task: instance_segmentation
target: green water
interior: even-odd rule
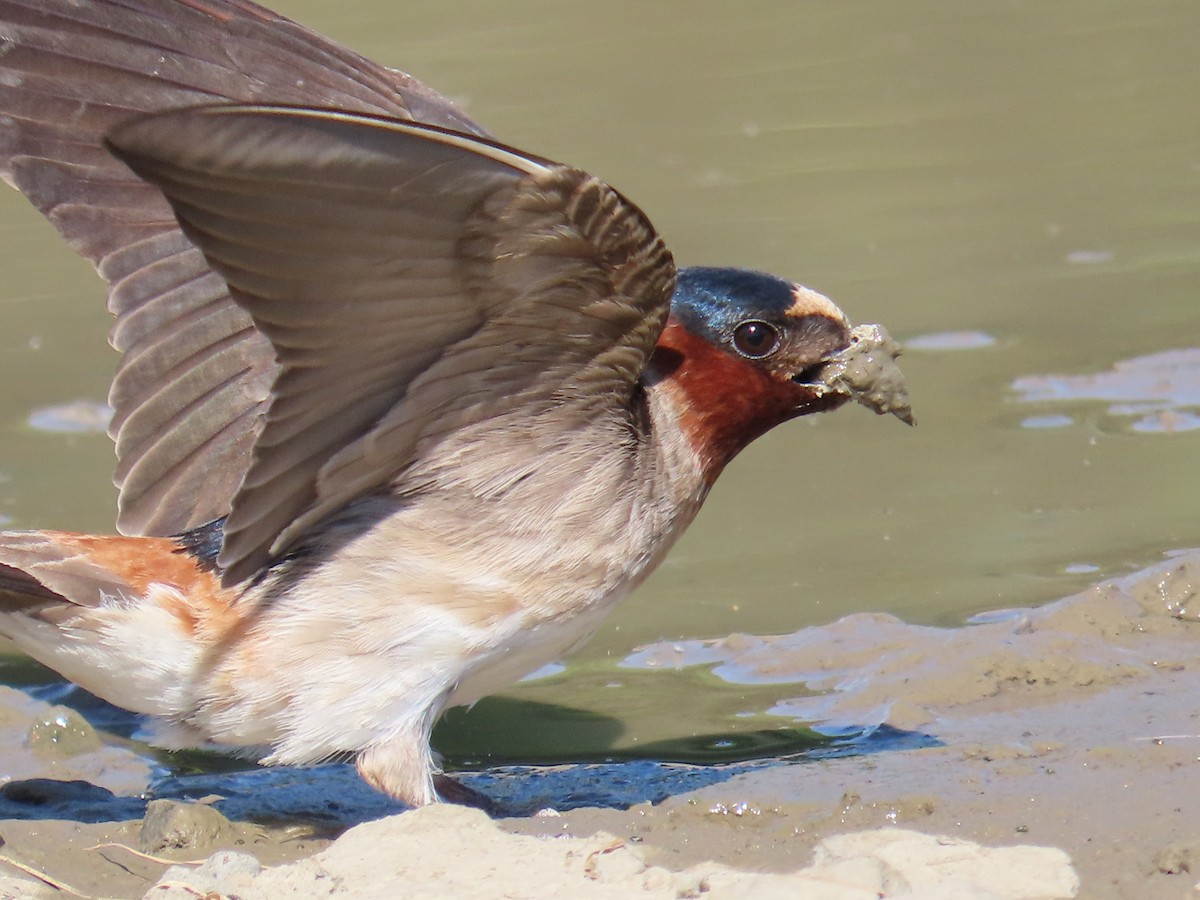
[[[732,693],[702,672],[658,677],[614,666],[638,643],[660,639],[790,631],[859,610],[888,611],[914,621],[951,624],[981,610],[1042,603],[1157,559],[1165,549],[1200,545],[1197,507],[1200,430],[1144,433],[1102,401],[1023,404],[1010,385],[1028,374],[1101,372],[1132,356],[1199,345],[1200,273],[1200,7],[1192,0],[1062,0],[1056,3],[984,2],[613,2],[591,5],[539,2],[417,4],[378,0],[279,0],[276,8],[463,101],[469,112],[509,143],[588,169],[619,187],[648,212],[682,262],[766,268],[835,297],[855,321],[880,321],[899,339],[963,329],[991,336],[989,347],[913,351],[903,359],[920,425],[914,430],[857,409],[781,428],[745,453],[724,476],[700,518],[660,570],[558,677],[517,688],[506,702],[540,704],[513,728],[552,733],[563,757],[762,727],[761,712],[795,686]],[[16,526],[108,530],[112,523],[111,450],[104,436],[50,434],[27,427],[31,410],[76,399],[103,400],[114,361],[102,338],[108,325],[98,281],[12,192],[0,195],[0,362],[8,376],[0,405],[0,512]],[[459,725],[456,755],[487,757],[490,730]],[[1059,427],[1027,427],[1034,415],[1060,415]],[[605,719],[599,727],[571,725],[590,715]]]

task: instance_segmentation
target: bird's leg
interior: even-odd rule
[[[418,732],[404,732],[373,744],[360,752],[355,761],[360,776],[370,785],[409,806],[416,808],[436,801],[433,779],[433,763],[428,744],[428,736]]]

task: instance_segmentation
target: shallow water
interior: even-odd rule
[[[956,624],[985,609],[1035,605],[1151,561],[1170,548],[1200,545],[1193,472],[1200,454],[1200,372],[1186,352],[1154,377],[1125,361],[1199,346],[1200,237],[1200,58],[1194,50],[1200,10],[1192,0],[1068,0],[1053,4],[765,2],[752,5],[611,2],[601,9],[543,2],[412,4],[359,0],[337,7],[314,0],[279,0],[276,8],[465,102],[469,112],[505,141],[594,171],[637,201],[663,232],[681,263],[749,265],[802,281],[838,300],[855,321],[877,321],[914,347],[903,359],[920,427],[911,430],[859,408],[781,428],[745,453],[723,477],[703,514],[661,569],[560,675],[512,691],[516,699],[568,708],[547,726],[538,715],[513,727],[563,731],[579,751],[599,755],[632,745],[763,728],[767,710],[794,691],[731,693],[701,668],[663,678],[615,665],[643,641],[786,632],[858,611],[888,611],[917,623]],[[15,526],[107,530],[113,521],[112,450],[101,433],[30,425],[33,413],[75,401],[102,401],[113,365],[99,283],[18,196],[0,194],[0,362],[9,376],[0,405],[0,513]],[[461,757],[487,756],[490,729],[468,729]],[[573,719],[591,712],[608,720],[600,731],[574,730]],[[1118,398],[1085,385],[1118,381]],[[1053,382],[1067,387],[1048,396],[1028,386]]]

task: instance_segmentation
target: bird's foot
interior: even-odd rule
[[[435,774],[434,779],[434,787],[439,797],[445,802],[480,809],[493,818],[506,814],[503,808],[493,800],[484,794],[459,782],[450,776],[443,774]]]

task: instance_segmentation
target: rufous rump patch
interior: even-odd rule
[[[68,548],[94,565],[116,574],[129,588],[131,592],[143,598],[153,597],[157,603],[176,617],[190,634],[202,627],[207,631],[223,630],[221,620],[232,615],[235,595],[222,587],[214,574],[199,567],[191,556],[180,551],[179,545],[170,538],[127,536],[96,536],[46,530],[45,535],[64,548]]]

